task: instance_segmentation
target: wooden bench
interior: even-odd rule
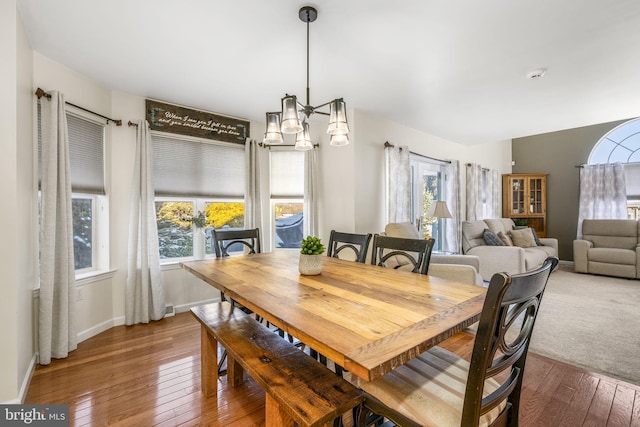
[[[265,426],[293,426],[294,422],[301,426],[316,426],[327,425],[337,418],[362,403],[363,397],[361,391],[322,365],[292,344],[241,311],[233,309],[227,301],[194,307],[190,311],[201,324],[201,388],[206,396],[216,396],[218,375],[217,362],[217,343],[221,344],[227,351],[227,382],[235,387],[242,384],[244,370],[265,390]]]

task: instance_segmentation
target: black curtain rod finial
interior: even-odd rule
[[[65,104],[69,105],[76,108],[107,120],[107,124],[112,121],[117,126],[122,126],[122,120],[113,119],[85,108],[77,105],[70,102],[65,102]],[[35,94],[40,100],[43,96],[50,100],[52,96],[38,86]]]

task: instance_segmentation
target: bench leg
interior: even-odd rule
[[[265,427],[294,427],[294,421],[292,417],[283,411],[279,404],[266,392],[265,401]]]
[[[201,390],[206,397],[211,397],[217,394],[218,367],[217,357],[218,359],[217,352],[218,344],[216,339],[210,334],[205,326],[201,326]]]

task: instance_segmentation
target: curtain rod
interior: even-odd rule
[[[116,124],[116,126],[122,126],[122,120],[112,119],[108,117],[90,110],[67,101],[64,103],[81,110],[92,114],[102,118],[106,119],[108,125],[108,122],[112,122]],[[35,93],[39,100],[43,96],[50,100],[52,96],[46,92],[42,89],[38,87]]]
[[[640,162],[619,162],[623,165],[636,165],[640,164]],[[582,168],[586,166],[590,166],[590,164],[586,164],[582,163],[584,164],[575,165],[576,168]],[[616,162],[615,162],[613,163],[618,163]],[[598,165],[596,164],[595,164],[593,165]]]
[[[259,148],[260,147],[269,149],[272,147],[295,147],[295,144],[266,144],[262,142],[258,143]],[[319,147],[319,144],[313,144],[314,149]]]
[[[131,121],[128,121],[128,125],[129,127],[133,126],[138,127],[138,124]]]
[[[485,168],[481,167],[481,168],[483,171],[487,171],[491,170],[489,168]],[[474,164],[472,163],[466,163],[465,166],[471,166]]]
[[[449,163],[450,165],[451,161],[449,160],[444,160],[424,155],[410,151],[410,155],[411,154],[424,158],[444,163]],[[387,141],[384,144],[384,148],[395,148],[393,147],[395,146]],[[398,148],[402,149],[402,146]]]

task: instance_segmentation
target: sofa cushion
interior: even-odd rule
[[[535,242],[531,228],[524,228],[526,229],[512,230],[510,232],[510,236],[513,242],[514,246],[518,246],[523,248],[527,248],[539,246]]]
[[[505,246],[513,246],[513,242],[510,237],[510,236],[506,234],[502,231],[501,231],[497,234],[500,239],[504,242]]]
[[[634,220],[608,220],[584,219],[582,226],[583,240],[591,241],[596,248],[614,248],[634,250],[638,243],[638,221]]]
[[[537,246],[541,246],[543,245],[540,240],[535,229],[531,227],[525,226],[515,226],[514,228],[515,230],[519,230],[528,228],[531,230],[532,234]]]
[[[410,238],[417,239],[421,237],[418,230],[412,223],[408,222],[403,222],[401,223],[388,223],[385,227],[385,232],[387,236],[394,237]]]
[[[484,241],[483,234],[484,230],[489,227],[484,221],[480,220],[474,221],[462,221],[462,241],[463,253],[467,253],[471,249],[477,246],[486,246],[486,242]]]
[[[486,228],[483,232],[483,240],[484,238],[486,244],[490,246],[505,246],[505,243],[499,238],[497,234],[492,231]]]
[[[588,258],[590,262],[597,262],[613,264],[617,264],[636,265],[636,252],[631,250],[615,248],[596,248],[589,249],[588,254]]]
[[[485,219],[484,221],[487,225],[490,230],[496,233],[501,231],[505,233],[513,229],[514,229],[515,225],[510,218],[497,218],[493,219]]]

